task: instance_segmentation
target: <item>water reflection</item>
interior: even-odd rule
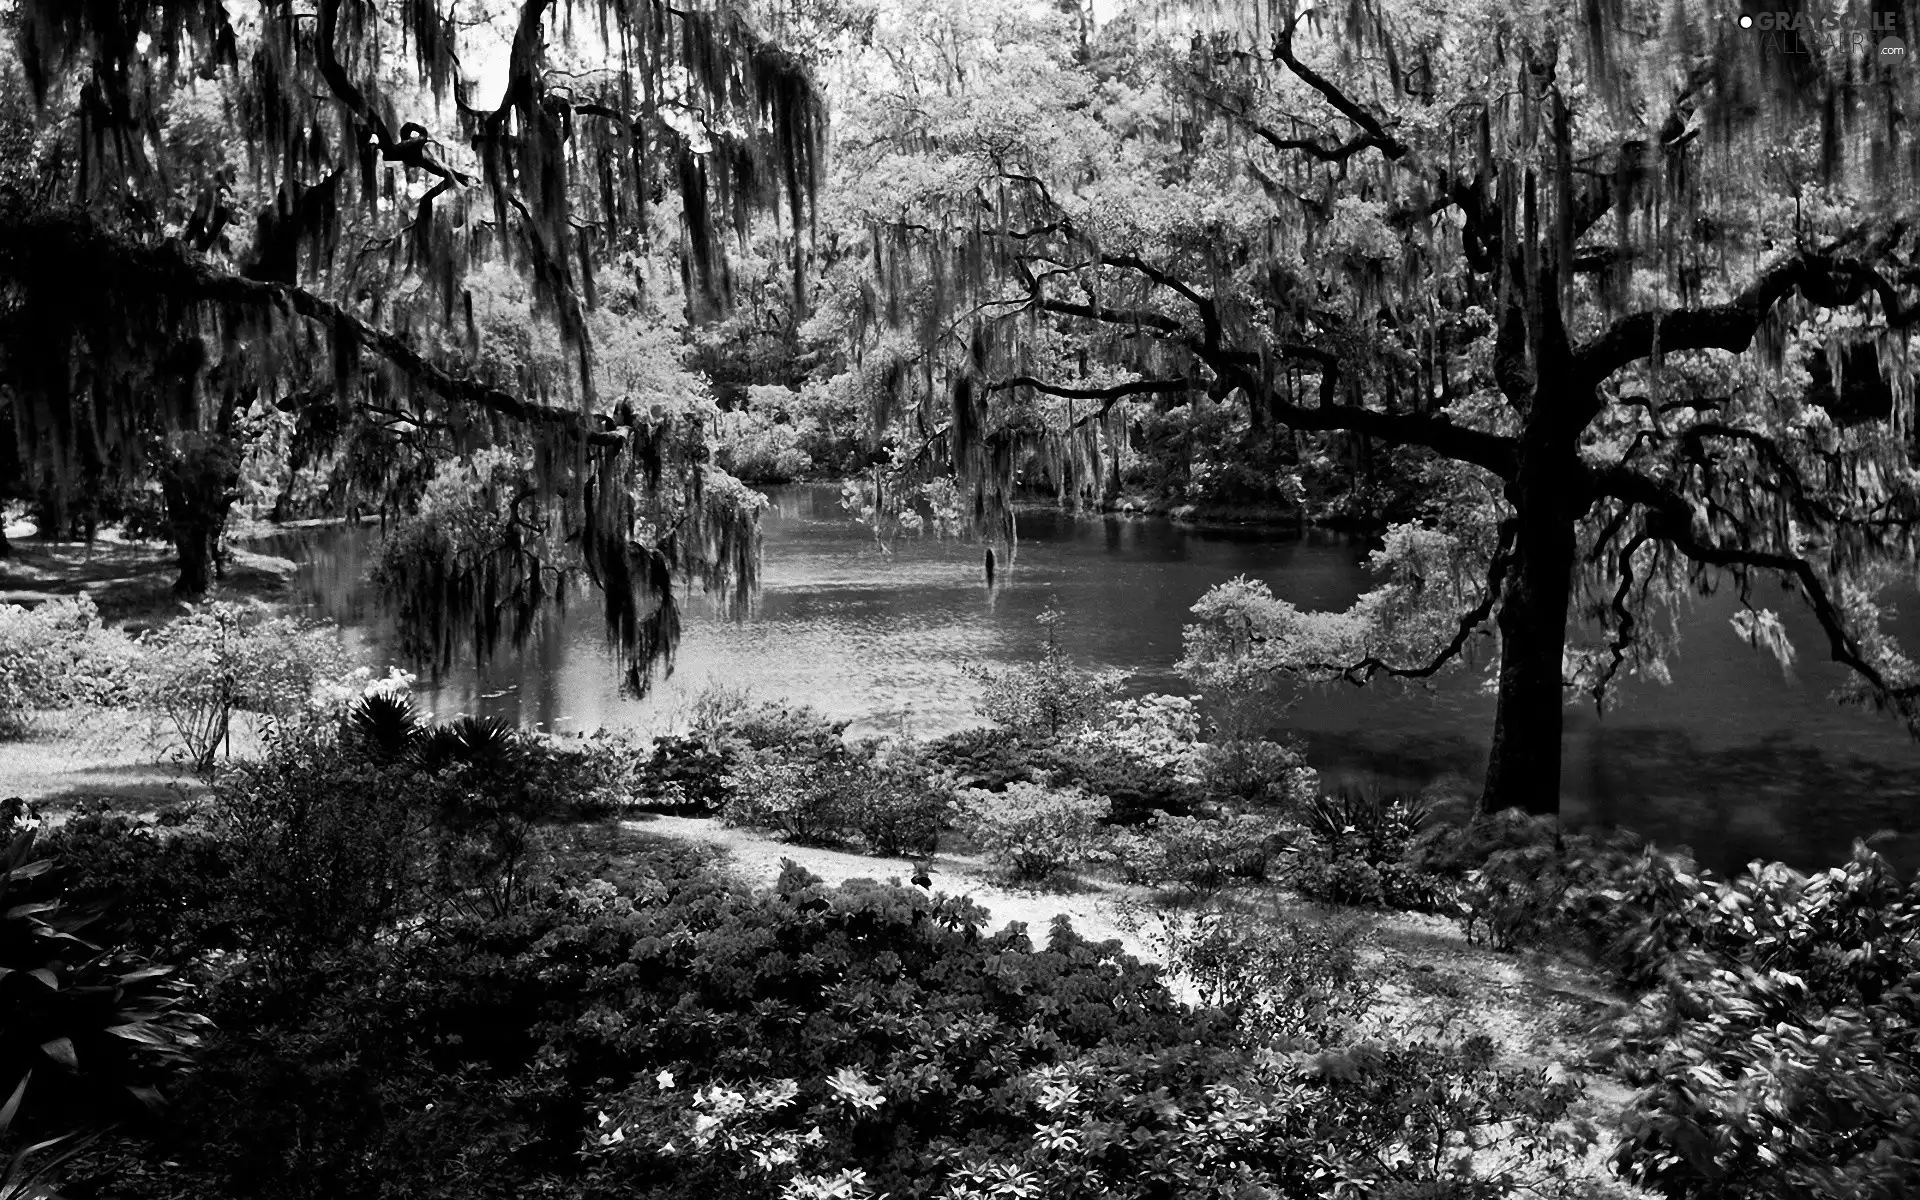
[[[1243,573],[1268,581],[1276,593],[1306,608],[1344,608],[1369,585],[1363,548],[1339,537],[1186,529],[1161,519],[1023,512],[1018,558],[999,565],[999,587],[986,589],[978,545],[929,539],[884,546],[847,519],[832,487],[777,488],[768,517],[763,593],[750,622],[716,620],[699,597],[690,598],[677,671],[645,701],[622,700],[591,603],[541,628],[525,650],[478,669],[460,666],[429,695],[438,714],[481,713],[561,733],[613,727],[661,730],[684,720],[694,695],[710,681],[807,702],[867,733],[903,730],[927,737],[976,723],[977,686],[964,668],[1027,658],[1042,644],[1035,618],[1052,598],[1069,614],[1062,641],[1082,663],[1133,670],[1136,690],[1184,690],[1173,670],[1190,606],[1209,587]],[[1685,640],[1672,687],[1629,680],[1619,709],[1599,720],[1589,708],[1569,709],[1563,796],[1569,817],[1617,821],[1693,847],[1703,860],[1724,870],[1759,854],[1815,867],[1844,854],[1853,838],[1892,828],[1887,850],[1905,864],[1920,858],[1920,748],[1894,723],[1834,705],[1825,697],[1846,678],[1833,663],[1801,663],[1792,679],[1732,634],[1733,597],[1702,597],[1679,623]],[[1454,677],[1429,690],[1395,683],[1317,691],[1302,698],[1283,722],[1329,781],[1420,787],[1442,777],[1471,789],[1483,770],[1494,701],[1471,680]],[[278,536],[264,549],[300,561],[306,598],[315,610],[347,626],[356,652],[390,660],[393,640],[361,577],[377,529],[335,529]],[[1787,631],[1807,655],[1824,645],[1810,616],[1783,604]],[[1920,621],[1907,621],[1908,646],[1920,645]]]

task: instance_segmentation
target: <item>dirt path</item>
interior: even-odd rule
[[[1157,958],[1147,941],[1125,927],[1121,907],[1127,903],[1145,904],[1151,897],[1145,890],[1089,879],[1084,891],[1056,893],[1006,888],[990,880],[986,865],[978,858],[948,853],[934,858],[930,871],[934,891],[968,896],[990,912],[993,929],[1021,921],[1036,944],[1044,944],[1054,918],[1065,915],[1080,934],[1095,940],[1119,939],[1129,953],[1142,958]],[[716,819],[655,816],[624,823],[637,830],[715,845],[726,852],[736,873],[753,885],[771,885],[781,872],[783,860],[791,860],[833,886],[857,878],[905,884],[914,872],[907,859],[883,858],[787,843],[744,829],[726,827]]]

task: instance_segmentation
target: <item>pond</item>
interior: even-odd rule
[[[765,524],[764,587],[751,620],[737,624],[713,617],[698,597],[689,600],[676,672],[644,700],[622,699],[592,606],[582,605],[527,646],[484,667],[460,666],[423,695],[437,714],[478,713],[562,734],[608,727],[660,731],[684,721],[694,696],[711,682],[804,703],[853,722],[853,732],[934,736],[980,722],[969,665],[1008,663],[1035,655],[1044,638],[1035,618],[1053,599],[1067,616],[1061,642],[1081,664],[1131,670],[1133,691],[1186,691],[1174,668],[1190,606],[1208,587],[1246,573],[1302,608],[1343,608],[1371,585],[1361,543],[1323,534],[1187,527],[1163,518],[1023,511],[1017,557],[987,590],[978,545],[927,538],[882,545],[840,510],[837,487],[799,485],[775,489]],[[1732,632],[1733,596],[1700,597],[1679,619],[1682,642],[1670,685],[1632,679],[1604,718],[1589,706],[1568,708],[1562,805],[1569,820],[1627,824],[1666,844],[1684,844],[1717,870],[1765,856],[1813,869],[1843,858],[1854,838],[1892,830],[1882,849],[1906,867],[1920,856],[1920,749],[1897,723],[1829,701],[1845,670],[1824,660],[1815,622],[1790,597],[1778,607],[1801,657],[1791,674]],[[1278,722],[1278,731],[1300,738],[1324,782],[1411,790],[1447,776],[1470,788],[1482,777],[1494,703],[1475,679],[1452,677],[1429,689],[1395,683],[1308,690]],[[392,633],[362,577],[377,530],[335,527],[268,537],[257,548],[300,562],[299,586],[313,611],[339,621],[368,660],[392,661]],[[1908,647],[1920,645],[1920,621],[1900,621]]]

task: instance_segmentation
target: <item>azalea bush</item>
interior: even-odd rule
[[[1371,939],[1371,924],[1360,918],[1309,924],[1264,909],[1214,903],[1186,912],[1152,911],[1148,917],[1130,913],[1125,919],[1147,939],[1173,976],[1192,987],[1199,1002],[1232,1014],[1244,1042],[1257,1047],[1279,1039],[1304,1036],[1325,1043],[1351,1038],[1371,1011],[1379,993],[1371,973],[1361,966],[1360,951]]]
[[[688,815],[719,815],[732,792],[727,778],[748,779],[774,762],[835,763],[844,761],[849,751],[845,738],[848,722],[831,720],[807,706],[773,702],[754,703],[744,692],[709,686],[696,697],[692,720],[686,733],[657,736],[647,756],[637,761],[633,781],[638,808]],[[759,824],[759,818],[735,806],[741,824]]]
[[[921,751],[931,765],[954,778],[960,786],[996,791],[1015,781],[1036,782],[1043,769],[1042,759],[1013,732],[992,726],[961,730],[923,743]]]
[[[1812,875],[1756,862],[1734,880],[1669,877],[1657,882],[1666,902],[1642,915],[1635,932],[1653,942],[1690,930],[1665,956],[1662,985],[1651,989],[1621,1026],[1614,1059],[1629,1081],[1638,1087],[1614,1161],[1625,1178],[1677,1199],[1899,1197],[1920,1192],[1920,879],[1903,878],[1879,855],[1859,844],[1848,864]]]
[[[1270,866],[1293,841],[1293,828],[1273,817],[1256,814],[1218,814],[1187,816],[1159,813],[1144,825],[1115,831],[1102,855],[1128,882],[1183,894],[1190,900],[1212,895],[1236,880],[1263,881]]]
[[[1111,809],[1108,799],[1073,788],[1058,788],[1014,782],[999,794],[970,788],[960,795],[963,828],[981,847],[989,863],[1015,883],[1040,883],[1049,881],[1091,858],[1101,846],[1105,835],[1101,822]]]
[[[886,855],[933,853],[941,832],[957,815],[951,782],[909,744],[897,741],[835,747],[831,753],[778,747],[738,750],[721,782],[724,796],[719,813],[726,823],[776,831],[799,843],[834,846],[857,843],[872,853]]]
[[[747,889],[710,870],[693,850],[611,830],[560,834],[568,850],[514,913],[454,912],[331,952],[326,968],[280,986],[241,973],[216,986],[220,1024],[150,1145],[123,1136],[89,1149],[67,1172],[75,1194],[340,1196],[393,1195],[611,1197],[973,1196],[1003,1185],[1072,1195],[1091,1184],[1114,1196],[1272,1196],[1557,1194],[1586,1132],[1566,1118],[1574,1081],[1495,1067],[1489,1045],[1402,1045],[1348,1037],[1335,1009],[1364,999],[1351,937],[1227,922],[1186,939],[1188,969],[1215,980],[1208,995],[1183,1003],[1157,968],[1057,924],[1038,942],[1017,925],[994,933],[971,901],[858,881],[832,889],[791,865],[771,889]]]
[[[0,727],[15,726],[32,710],[66,708],[81,704],[121,706],[133,699],[140,653],[134,642],[119,631],[106,628],[91,597],[84,593],[76,597],[52,599],[32,608],[0,604]]]

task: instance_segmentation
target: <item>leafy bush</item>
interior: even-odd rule
[[[1033,749],[1030,760],[1047,786],[1076,788],[1089,794],[1108,798],[1111,806],[1106,822],[1116,825],[1137,825],[1152,819],[1154,812],[1190,815],[1206,802],[1206,793],[1191,777],[1164,770],[1151,770],[1110,749],[1080,749],[1067,743]]]
[[[1060,789],[1014,782],[1001,794],[971,789],[961,795],[964,828],[983,848],[988,861],[1015,882],[1038,883],[1047,881],[1090,858],[1103,838],[1100,823],[1110,808],[1106,799],[1074,789]]]
[[[118,705],[128,702],[139,658],[138,647],[122,633],[104,627],[93,599],[84,593],[76,597],[49,600],[32,609],[14,605],[0,605],[0,724],[15,725],[30,710],[64,708],[81,704]]]
[[[1267,913],[1217,905],[1189,914],[1158,913],[1144,930],[1172,973],[1194,985],[1201,1003],[1232,1014],[1246,1043],[1257,1046],[1288,1038],[1307,1038],[1322,1044],[1348,1036],[1377,1000],[1377,988],[1361,966],[1358,953],[1369,937],[1369,926],[1359,920],[1317,926]]]
[[[387,690],[365,695],[349,706],[341,731],[345,748],[376,763],[409,764],[432,774],[454,773],[455,795],[464,796],[459,812],[492,811],[526,821],[573,817],[594,820],[630,806],[637,781],[634,750],[622,736],[603,732],[573,740],[533,734],[496,722],[470,716],[439,726],[423,718],[405,691]]]
[[[1201,720],[1191,699],[1157,693],[1111,701],[1068,741],[1077,749],[1115,753],[1144,770],[1174,774],[1192,780],[1198,778],[1197,761]]]
[[[1373,793],[1350,790],[1340,795],[1319,797],[1306,805],[1300,814],[1308,836],[1297,848],[1287,876],[1292,886],[1304,896],[1329,903],[1429,910],[1441,904],[1439,880],[1410,860],[1416,839],[1431,815],[1426,804],[1409,798],[1384,799]]]
[[[164,827],[157,822],[111,811],[105,804],[84,805],[41,839],[47,854],[58,861],[60,879],[70,903],[100,915],[87,934],[96,943],[122,947],[163,962],[190,963],[218,950],[238,950],[241,945],[234,921],[234,878],[236,866],[230,844],[199,824]]]
[[[757,409],[719,414],[719,437],[714,447],[716,464],[743,481],[754,483],[786,483],[805,474],[813,467],[813,459],[801,446],[802,430],[772,414]]]
[[[1809,877],[1777,864],[1754,864],[1732,881],[1670,879],[1681,903],[1666,910],[1668,933],[1676,917],[1695,928],[1694,945],[1674,951],[1666,963],[1666,985],[1648,993],[1624,1024],[1615,1057],[1631,1083],[1639,1086],[1614,1163],[1627,1179],[1676,1198],[1900,1197],[1920,1191],[1920,880],[1904,882],[1879,855],[1859,844],[1849,864]]]
[[[1294,808],[1310,802],[1318,785],[1318,774],[1307,765],[1297,744],[1254,738],[1225,738],[1202,744],[1197,760],[1199,779],[1208,792],[1241,802]]]
[[[736,754],[731,771],[722,779],[726,795],[719,813],[726,824],[774,830],[797,842],[812,845],[836,845],[845,840],[856,819],[851,788],[858,767],[846,759],[791,757],[779,751],[745,749]]]
[[[930,854],[936,849],[942,829],[954,818],[957,802],[950,782],[932,768],[910,743],[894,742],[866,749],[854,774],[850,803],[852,827],[870,853],[881,855]]]
[[[698,817],[718,813],[726,797],[725,778],[734,765],[734,751],[731,745],[699,736],[664,735],[655,739],[648,757],[636,766],[634,780],[637,809]]]
[[[998,728],[982,727],[962,730],[925,743],[921,750],[931,766],[951,776],[959,786],[995,791],[1003,790],[1011,781],[1035,782],[1036,758],[1013,731]]]
[[[234,1008],[152,1149],[120,1144],[88,1154],[74,1187],[85,1194],[339,1196],[763,1198],[823,1194],[974,1195],[995,1185],[1071,1193],[1091,1185],[1128,1199],[1182,1195],[1507,1195],[1525,1169],[1549,1195],[1574,1135],[1552,1132],[1575,1088],[1492,1067],[1490,1049],[1279,1043],[1251,1052],[1236,1013],[1178,1004],[1153,968],[1057,924],[1040,947],[1018,926],[990,934],[969,901],[858,882],[830,890],[794,867],[757,894],[712,875],[683,850],[625,840],[549,883],[508,919],[453,916],[422,937],[367,943],[275,1003]],[[1287,994],[1304,1014],[1345,961],[1337,943],[1310,943],[1274,976],[1302,981]]]
[[[723,779],[722,819],[730,824],[776,830],[798,843],[840,846],[858,839],[871,854],[932,853],[944,825],[951,819],[954,801],[951,785],[908,744],[865,744],[855,748],[836,743],[832,754],[803,746],[797,754],[790,748],[747,749],[736,752],[734,769]]]
[[[656,737],[650,755],[635,768],[632,785],[640,809],[691,815],[720,814],[729,796],[728,775],[748,778],[774,760],[844,764],[850,752],[843,735],[848,722],[830,720],[809,707],[772,702],[751,703],[744,693],[709,687],[696,698],[693,723],[687,734]],[[764,751],[754,763],[744,765],[742,756]],[[761,823],[739,812],[744,824]]]
[[[1203,747],[1195,741],[1200,723],[1190,701],[1180,697],[1153,695],[1103,703],[1072,731],[1031,753],[1034,765],[1048,773],[1047,782],[1055,786],[1076,786],[1089,793],[1107,797],[1112,804],[1109,822],[1128,826],[1148,821],[1156,811],[1185,815],[1206,799],[1196,764]]]
[[[1045,643],[1037,660],[1002,668],[972,668],[969,672],[982,686],[981,713],[1022,738],[1035,741],[1053,741],[1097,717],[1125,679],[1123,673],[1091,671],[1075,666],[1059,643],[1059,630],[1065,618],[1052,604],[1036,618],[1045,630]]]
[[[1103,857],[1114,863],[1127,881],[1158,889],[1185,891],[1191,899],[1217,893],[1235,879],[1263,879],[1271,862],[1289,842],[1287,828],[1273,818],[1251,814],[1186,817],[1162,813],[1142,827],[1115,832]]]
[[[426,880],[432,815],[454,803],[443,784],[409,764],[384,764],[356,755],[350,747],[306,731],[276,735],[262,760],[235,763],[216,782],[212,812],[214,831],[228,843],[233,857],[234,918],[247,951],[280,974],[299,974],[325,954],[371,938],[418,904]]]
[[[199,770],[208,770],[228,736],[234,711],[254,712],[277,722],[295,721],[314,714],[314,699],[324,683],[347,672],[347,663],[336,632],[330,627],[272,614],[263,605],[215,602],[194,606],[187,615],[147,634],[140,690],[143,700],[163,712],[172,723],[190,762]]]
[[[57,859],[36,854],[36,831],[28,829],[15,836],[0,853],[0,1094],[8,1095],[0,1126],[21,1113],[27,1128],[45,1136],[159,1105],[157,1085],[185,1063],[207,1022],[185,1008],[190,993],[169,968],[119,949],[102,949],[79,936],[99,915],[68,902]]]

